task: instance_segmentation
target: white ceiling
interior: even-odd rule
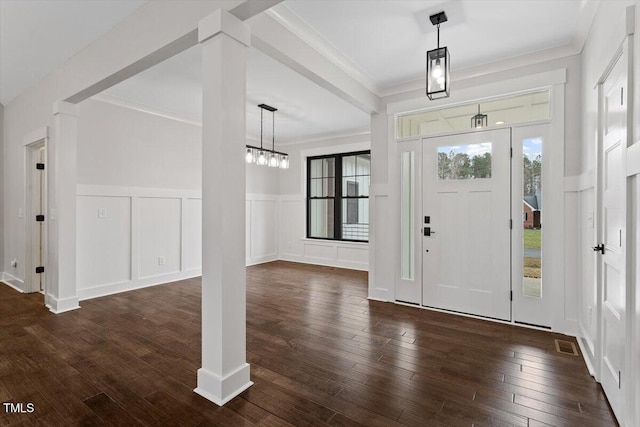
[[[452,71],[568,44],[583,30],[579,24],[587,6],[587,0],[462,0],[436,1],[322,0],[290,0],[279,6],[288,8],[354,64],[361,71],[381,87],[391,86],[423,77],[426,51],[435,48],[437,43],[436,27],[429,22],[429,15],[445,10],[449,18],[448,22],[441,24],[440,33],[441,46],[447,46],[450,50]]]
[[[248,135],[260,139],[260,110],[256,105],[265,103],[279,109],[275,114],[276,142],[326,133],[330,131],[341,131],[368,127],[370,119],[368,115],[278,62],[257,50],[250,47],[247,62],[247,125]],[[201,69],[201,46],[196,46],[176,56],[105,91],[96,98],[159,113],[197,123],[202,120]],[[269,112],[264,116],[265,140],[271,141],[272,117]]]
[[[274,8],[271,17],[292,15],[299,25],[289,29],[320,46],[353,75],[359,77],[366,86],[379,93],[390,86],[424,78],[425,51],[436,47],[435,28],[428,21],[428,15],[445,9],[450,20],[441,26],[441,44],[450,47],[453,71],[560,46],[573,46],[573,53],[578,52],[589,28],[596,0],[458,0],[436,1],[374,0],[288,0]],[[143,4],[145,0],[0,0],[0,102],[5,104],[106,32]],[[248,60],[247,114],[249,134],[255,136],[259,133],[259,110],[255,105],[264,102],[280,109],[276,114],[276,136],[279,141],[331,132],[340,132],[369,126],[368,116],[290,69],[251,48]],[[201,80],[199,47],[195,47],[107,91],[101,97],[198,122],[201,118]]]
[[[43,77],[60,66],[67,60],[111,29],[143,4],[146,0],[0,0],[0,103],[5,105],[22,92],[36,83]]]

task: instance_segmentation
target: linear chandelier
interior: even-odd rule
[[[275,150],[275,112],[278,109],[265,104],[259,104],[258,106],[261,110],[261,124],[260,147],[250,145],[246,145],[246,155],[245,159],[248,164],[254,163],[261,166],[266,166],[275,168],[288,169],[289,167],[289,157],[287,153],[281,152]],[[264,110],[270,111],[272,114],[272,149],[264,148],[263,145],[263,116]]]

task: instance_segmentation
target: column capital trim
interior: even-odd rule
[[[55,101],[53,104],[53,114],[56,115],[61,114],[70,115],[75,117],[79,117],[78,105],[64,101]]]
[[[249,26],[231,14],[227,10],[219,9],[198,22],[198,42],[202,43],[209,39],[214,37],[221,33],[225,34],[246,46],[250,46],[251,32]]]

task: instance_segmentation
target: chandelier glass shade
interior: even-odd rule
[[[426,95],[431,100],[449,97],[450,93],[450,66],[449,51],[447,47],[440,47],[440,32],[439,34],[440,24],[447,21],[447,17],[445,12],[440,12],[430,16],[431,23],[437,26],[437,48],[427,52],[426,57]]]
[[[486,128],[488,125],[488,115],[484,114],[481,114],[480,110],[480,106],[478,103],[478,113],[471,118],[471,128],[474,129],[479,129]]]
[[[261,104],[257,106],[261,109],[261,122],[260,147],[250,145],[246,145],[246,150],[245,161],[249,164],[256,164],[260,166],[266,166],[274,168],[289,169],[289,157],[287,153],[281,152],[275,150],[275,112],[278,109],[265,104]],[[272,148],[268,149],[263,146],[263,120],[264,110],[270,111],[272,114]]]

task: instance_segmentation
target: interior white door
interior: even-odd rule
[[[510,163],[511,129],[498,129],[423,139],[423,249],[423,305],[436,308],[506,320],[511,320],[510,245],[511,228],[510,223]]]
[[[599,210],[599,237],[600,237],[598,270],[600,275],[602,316],[601,382],[612,408],[619,420],[623,420],[624,392],[626,381],[621,381],[625,371],[626,307],[626,265],[625,261],[626,223],[626,158],[627,136],[627,56],[623,53],[604,82],[601,87],[601,111],[602,141],[599,152],[598,196]]]

